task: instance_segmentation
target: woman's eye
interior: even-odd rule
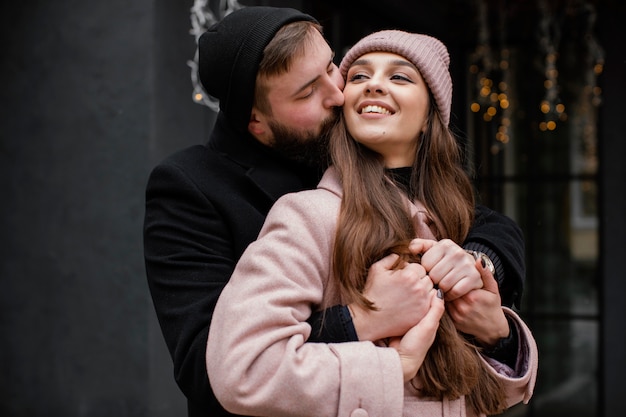
[[[408,77],[403,75],[397,74],[396,74],[391,77],[392,80],[399,80],[409,82],[411,82],[412,84],[412,80]]]
[[[366,76],[364,74],[360,74],[359,73],[352,75],[349,80],[352,81],[357,81],[361,80],[366,79]]]

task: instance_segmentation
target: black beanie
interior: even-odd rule
[[[220,100],[220,109],[237,129],[247,129],[252,109],[256,77],[264,49],[280,28],[289,23],[297,21],[316,21],[313,17],[291,8],[259,7],[246,7],[231,13],[210,28],[198,40],[199,56],[199,77],[207,93]]]

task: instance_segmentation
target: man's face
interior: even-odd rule
[[[333,53],[320,33],[316,32],[312,43],[306,46],[303,56],[295,58],[290,69],[287,73],[265,79],[268,93],[268,100],[273,113],[264,118],[270,132],[266,140],[267,144],[291,159],[308,162],[309,156],[314,158],[318,156],[305,154],[322,148],[325,152],[327,142],[325,137],[336,116],[335,109],[343,105],[344,99],[342,92],[344,82],[337,67],[333,62]],[[310,143],[319,141],[323,143]]]

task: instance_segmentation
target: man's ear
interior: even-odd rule
[[[248,126],[248,131],[258,140],[262,143],[268,145],[270,138],[270,129],[267,123],[267,117],[255,107],[253,107],[251,113],[250,120]]]

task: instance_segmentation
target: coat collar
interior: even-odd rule
[[[341,198],[343,195],[343,190],[341,181],[340,181],[338,173],[335,167],[331,166],[324,173],[317,187],[318,188],[327,190]]]
[[[246,172],[246,176],[273,202],[286,193],[294,192],[315,187],[319,177],[315,169],[306,167],[288,160],[275,153],[271,148],[262,144],[246,130],[242,131],[234,128],[227,118],[219,111],[216,121],[207,146],[241,167]]]

